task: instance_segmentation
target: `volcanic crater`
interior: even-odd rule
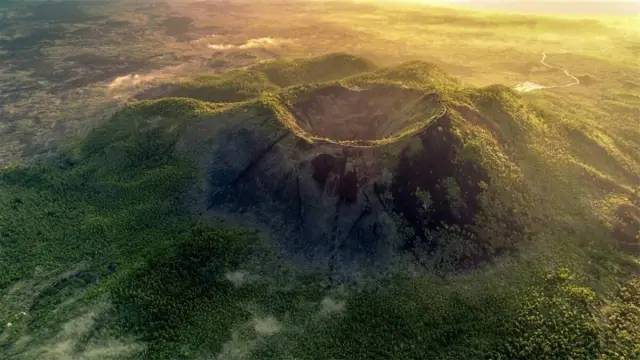
[[[426,124],[425,120],[443,112],[443,105],[439,103],[438,95],[432,92],[428,93],[419,90],[389,85],[376,85],[365,88],[357,87],[348,87],[340,85],[332,85],[315,89],[303,94],[296,99],[291,107],[291,111],[301,129],[312,138],[351,142],[378,142],[388,139],[396,138],[416,127]]]
[[[245,103],[189,126],[186,136],[181,142],[195,153],[204,171],[205,184],[197,193],[200,209],[211,216],[268,228],[272,235],[292,258],[349,274],[356,264],[382,265],[400,254],[413,254],[418,261],[429,266],[472,266],[511,245],[510,239],[522,238],[525,225],[512,217],[513,209],[521,206],[517,185],[506,181],[497,168],[515,168],[512,163],[496,163],[508,160],[489,131],[457,110],[461,102],[469,102],[463,92],[449,91],[446,96],[429,82],[431,78],[425,76],[422,86],[406,87],[385,79],[327,83],[288,88],[254,102]],[[412,73],[433,71],[433,66],[411,64]],[[510,97],[510,89],[497,89]],[[506,239],[497,245],[492,238]],[[447,79],[436,79],[432,82],[444,83]]]

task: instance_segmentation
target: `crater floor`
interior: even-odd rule
[[[356,87],[347,87],[340,85],[332,85],[312,90],[300,97],[293,103],[291,111],[298,126],[312,138],[325,139],[336,141],[378,141],[391,138],[399,137],[427,120],[442,110],[443,106],[439,102],[436,94],[390,85],[375,85],[364,88]]]

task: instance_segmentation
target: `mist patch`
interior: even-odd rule
[[[281,46],[288,44],[292,42],[292,40],[288,39],[268,37],[261,37],[261,38],[248,39],[245,43],[237,45],[231,44],[208,44],[207,47],[213,50],[223,51],[226,50],[236,50],[234,49],[244,50],[260,48],[273,48]]]
[[[346,308],[346,302],[337,300],[330,297],[325,297],[320,304],[321,306],[320,313],[324,315],[338,314],[344,312]]]
[[[282,326],[280,322],[276,318],[272,316],[268,316],[263,318],[255,318],[253,321],[254,325],[253,327],[257,334],[264,336],[270,336],[274,335],[282,330]]]

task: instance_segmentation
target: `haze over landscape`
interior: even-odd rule
[[[640,18],[638,1],[428,1],[203,0],[19,1],[0,1],[0,359],[327,359],[503,359],[640,360]]]
[[[404,3],[410,3],[426,5],[430,5],[453,6],[484,10],[495,10],[513,12],[539,14],[562,14],[623,15],[627,16],[640,14],[640,2],[635,0],[611,0],[607,1],[597,0],[584,0],[580,1],[572,0],[527,0],[523,1],[513,0],[405,0]],[[378,2],[385,2],[385,0],[381,0]]]
[[[574,1],[570,0],[558,1],[508,1],[470,1],[461,0],[459,1],[451,1],[451,4],[476,8],[483,9],[501,10],[532,13],[557,14],[581,14],[604,15],[636,15],[640,14],[640,2],[636,1],[615,0],[611,1],[600,1],[596,0],[586,1]]]

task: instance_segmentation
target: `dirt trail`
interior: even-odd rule
[[[580,80],[574,75],[565,68],[558,67],[550,65],[546,61],[547,55],[545,51],[541,60],[541,64],[551,69],[557,69],[562,70],[565,75],[571,79],[572,79],[572,82],[564,85],[546,87],[546,89],[555,88],[571,87],[573,86],[580,85]]]
[[[562,85],[547,86],[538,84],[533,82],[527,81],[514,86],[514,89],[519,92],[531,92],[536,90],[549,89],[562,88],[566,88],[574,86],[581,84],[580,79],[571,73],[568,69],[551,65],[546,62],[547,56],[546,52],[544,52],[540,61],[542,65],[550,69],[557,70],[561,70],[566,76],[572,80],[571,82],[566,84]]]

